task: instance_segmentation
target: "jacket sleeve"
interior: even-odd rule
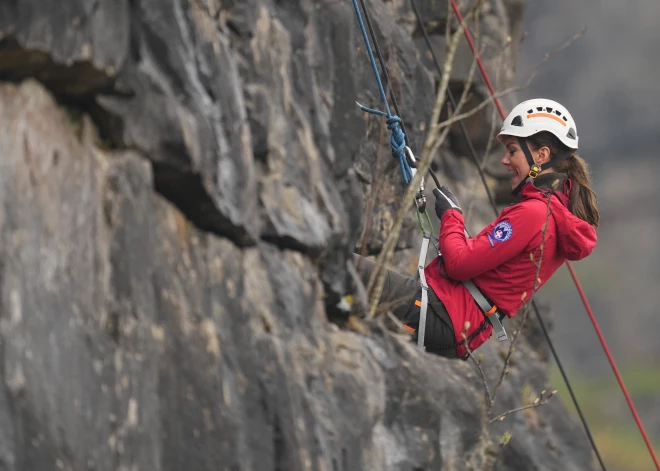
[[[464,231],[464,217],[459,211],[451,210],[446,211],[442,218],[439,242],[446,273],[451,278],[458,281],[468,280],[494,268],[523,252],[526,247],[539,232],[545,222],[545,215],[541,214],[532,205],[515,205],[501,215],[489,228],[473,238],[467,238]]]

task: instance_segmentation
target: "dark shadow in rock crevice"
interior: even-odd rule
[[[9,36],[0,41],[0,80],[18,82],[27,78],[33,78],[41,82],[58,97],[67,97],[72,100],[88,98],[100,93],[113,91],[114,77],[96,67],[89,61],[74,61],[70,64],[57,64],[48,53],[38,50],[28,50],[22,47],[13,36]]]
[[[240,247],[254,246],[254,241],[247,231],[233,223],[219,211],[205,188],[200,174],[193,172],[183,172],[179,169],[166,164],[152,162],[155,190],[172,203],[196,226],[202,230],[226,237]]]

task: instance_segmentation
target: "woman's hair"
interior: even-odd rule
[[[592,185],[588,164],[576,154],[572,153],[567,159],[553,166],[556,172],[566,173],[572,184],[569,200],[569,209],[571,213],[595,227],[599,224],[599,212],[597,206],[597,197]],[[553,133],[543,131],[526,138],[527,142],[536,150],[544,146],[550,149],[550,160],[565,154],[569,149]]]

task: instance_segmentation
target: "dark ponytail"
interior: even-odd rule
[[[575,154],[571,154],[567,159],[553,167],[556,172],[565,173],[571,181],[572,186],[569,201],[569,209],[574,215],[587,222],[593,226],[598,228],[599,218],[599,212],[597,206],[597,197],[591,182],[589,167],[585,160]],[[535,151],[545,146],[549,148],[551,153],[550,160],[568,151],[568,148],[555,136],[549,132],[543,131],[525,139]]]

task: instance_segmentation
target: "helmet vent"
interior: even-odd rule
[[[555,110],[555,114],[559,116],[563,115],[562,114],[559,110]]]
[[[536,108],[537,110],[537,111],[541,112],[543,111],[543,107],[540,106]]]
[[[566,122],[568,122],[568,121],[567,117],[563,116],[563,120]]]
[[[512,126],[517,126],[522,127],[523,125],[522,117],[519,115],[515,117],[514,117],[511,123]]]
[[[546,111],[549,113],[552,113],[553,109],[554,108],[548,107],[546,107]]]
[[[532,114],[534,111],[535,110],[531,109],[527,111],[528,114]]]

